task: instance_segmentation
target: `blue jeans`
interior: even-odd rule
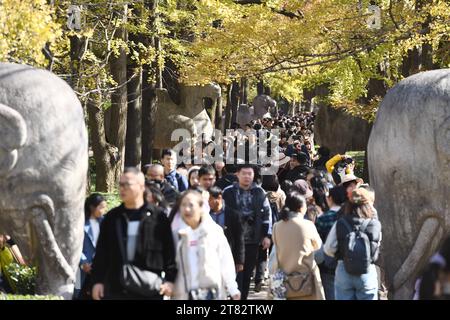
[[[335,274],[320,272],[322,283],[324,290],[326,300],[335,300]]]
[[[339,260],[336,270],[335,277],[335,300],[378,300],[378,282],[376,269],[374,264],[370,265],[368,273],[357,276],[349,274],[346,272],[343,261]]]

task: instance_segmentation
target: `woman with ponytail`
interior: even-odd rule
[[[306,200],[298,191],[288,193],[284,207],[280,214],[280,221],[276,223],[273,227],[272,239],[275,247],[274,256],[272,260],[271,273],[275,272],[279,269],[285,273],[287,278],[286,283],[291,283],[291,287],[287,284],[286,298],[289,300],[324,300],[325,298],[318,267],[314,259],[314,251],[318,250],[321,246],[322,242],[314,224],[310,221],[304,218],[307,208]],[[306,285],[302,287],[302,282]]]

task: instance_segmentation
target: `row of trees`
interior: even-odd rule
[[[85,109],[91,145],[94,154],[97,191],[112,191],[124,164],[138,166],[152,161],[153,122],[156,109],[156,89],[166,87],[176,103],[179,82],[195,85],[215,81],[224,87],[226,124],[230,124],[239,103],[246,103],[253,87],[258,83],[260,93],[269,86],[272,94],[285,99],[294,105],[316,99],[369,120],[373,119],[379,102],[389,88],[404,77],[420,71],[449,66],[450,4],[444,0],[382,0],[373,2],[381,8],[381,28],[373,29],[367,27],[369,1],[355,0],[145,0],[137,1],[115,0],[3,0],[0,5],[0,60],[26,63],[47,68],[66,80],[77,93]],[[67,26],[67,11],[72,4],[81,8],[81,26],[78,30]]]

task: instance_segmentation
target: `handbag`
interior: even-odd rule
[[[119,237],[119,247],[123,262],[123,264],[119,279],[122,286],[125,290],[131,293],[146,297],[153,297],[160,296],[160,288],[163,282],[162,278],[156,273],[146,270],[140,268],[129,261],[123,243],[123,234],[121,220],[117,218],[116,223],[117,230]],[[127,221],[128,222],[127,216],[125,217]]]
[[[298,298],[312,295],[314,286],[314,275],[310,272],[293,272],[295,273],[288,274],[284,282],[286,289],[286,298]]]
[[[282,300],[299,298],[312,295],[314,287],[314,274],[311,272],[294,272],[287,275],[281,268],[277,267],[277,268],[274,274],[270,275],[270,291],[272,296],[274,300]],[[275,257],[278,267],[279,265],[278,257],[277,253],[276,246],[274,243],[273,249],[274,259]]]

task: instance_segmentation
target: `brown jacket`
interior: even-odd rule
[[[277,259],[275,259],[278,266],[273,269],[278,267],[288,274],[295,272],[305,272],[312,271],[314,275],[314,282],[315,286],[313,295],[307,297],[303,297],[302,300],[324,300],[325,297],[320,275],[319,269],[314,259],[314,251],[318,250],[321,246],[322,242],[314,224],[310,220],[305,220],[303,215],[299,214],[298,216],[294,217],[287,221],[282,220],[276,223],[273,227],[273,234],[272,238],[275,246]]]

